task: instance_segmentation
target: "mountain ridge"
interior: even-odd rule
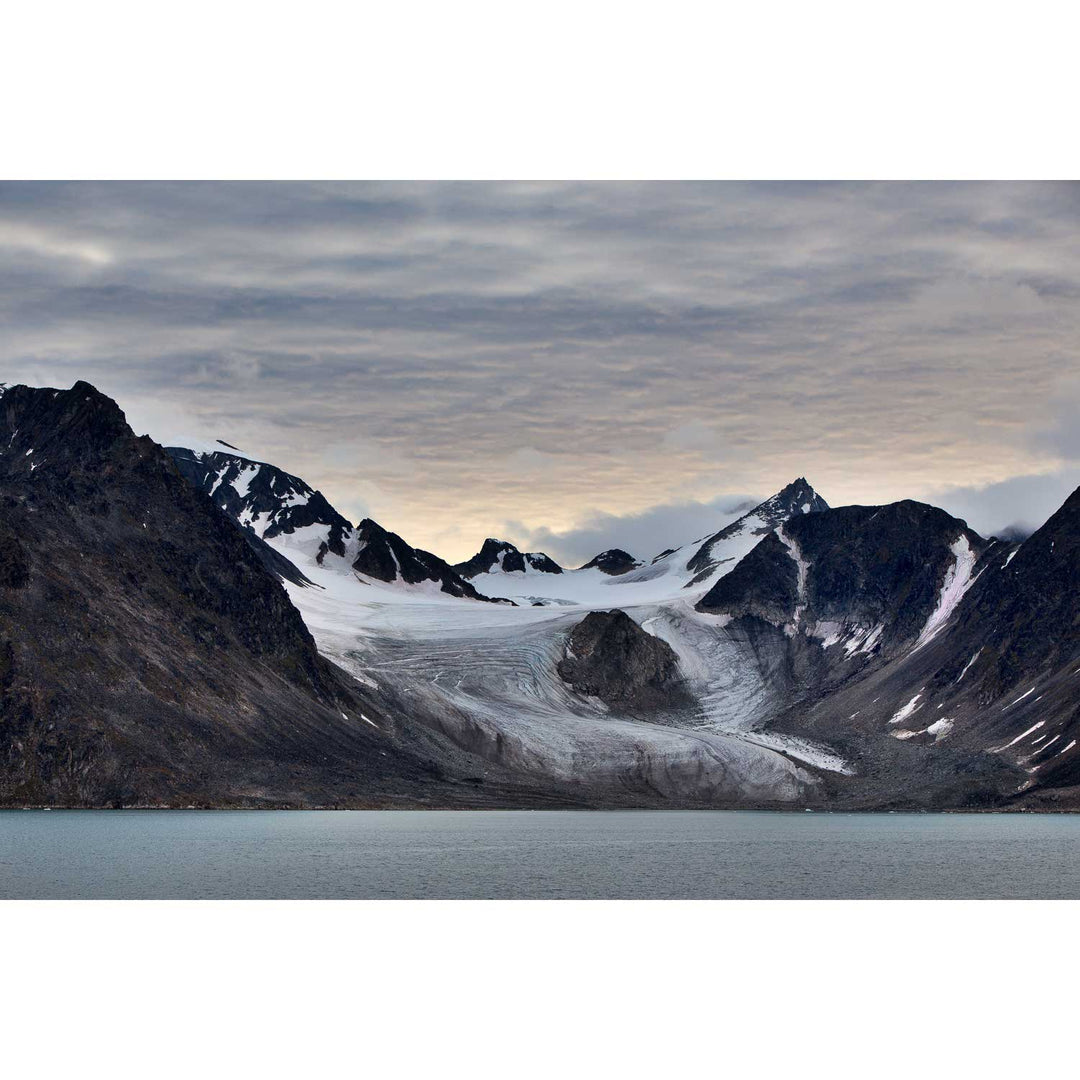
[[[351,570],[390,584],[400,579],[406,586],[435,581],[448,595],[482,601],[488,600],[438,556],[415,547],[368,517],[354,526],[330,504],[323,494],[298,477],[274,465],[222,451],[193,451],[182,446],[166,447],[184,478],[209,496],[222,511],[263,542],[302,540],[315,544],[313,558],[321,567],[331,555],[345,562]],[[287,547],[277,546],[271,550],[294,566]]]
[[[1080,488],[1024,542],[982,537],[942,509],[913,501],[830,508],[802,476],[716,532],[643,562],[613,548],[577,569],[544,570],[506,541],[489,539],[479,553],[486,596],[455,567],[366,518],[354,527],[303,479],[230,448],[164,450],[132,432],[118,405],[83,381],[69,389],[0,387],[0,803],[7,805],[528,805],[1039,809],[1080,809]],[[505,569],[514,552],[527,570]]]

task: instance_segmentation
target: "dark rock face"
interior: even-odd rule
[[[455,565],[452,569],[462,577],[470,579],[482,573],[490,572],[497,567],[504,572],[524,572],[529,568],[546,573],[559,574],[563,572],[562,567],[544,553],[522,553],[511,543],[488,537],[484,542],[479,552],[467,561]]]
[[[1080,741],[1080,511],[1079,488],[1045,524],[1021,544],[992,544],[983,561],[985,569],[961,604],[950,632],[926,650],[934,669],[923,691],[927,711],[935,709],[959,719],[950,739],[984,749],[993,742],[1004,756],[1018,756],[1028,770],[1023,797],[1034,801],[1065,798],[1080,806],[1080,760],[1074,740]],[[1012,742],[1035,724],[1041,725],[1028,739]]]
[[[148,438],[135,437],[116,404],[83,381],[66,391],[13,386],[0,393],[0,584],[0,805],[366,805],[442,783],[421,738],[398,732],[376,702],[361,696],[356,682],[318,654],[311,636],[280,584],[265,568],[241,529],[180,475],[170,456]]]
[[[741,533],[751,522],[755,531],[763,536],[790,519],[799,516],[818,513],[829,509],[828,504],[814,490],[805,478],[798,478],[779,492],[718,532],[704,540],[698,550],[688,561],[687,566],[695,575],[688,587],[704,581],[714,572],[719,564],[712,554],[715,544]],[[656,557],[655,562],[672,552],[668,551]]]
[[[962,634],[991,625],[992,633],[983,634],[986,650],[971,672],[991,675],[994,686],[1009,686],[1022,676],[1053,669],[1073,658],[1080,650],[1080,487],[1044,525],[1020,545],[997,545],[989,574],[972,589],[971,601],[963,610],[959,628]]]
[[[807,575],[807,609],[819,621],[851,619],[866,625],[886,623],[885,639],[905,644],[916,639],[937,604],[946,573],[957,560],[951,545],[965,540],[976,561],[988,545],[960,520],[935,507],[912,501],[904,501],[880,507],[853,506],[790,519],[783,530],[809,564]]]
[[[582,569],[596,568],[611,576],[617,576],[644,565],[624,550],[615,548],[600,553],[582,567]]]
[[[557,666],[559,676],[578,693],[599,698],[614,707],[636,711],[649,711],[686,704],[689,700],[680,678],[676,654],[666,642],[647,633],[622,610],[591,612],[571,631],[566,643],[564,656]]]
[[[497,563],[500,554],[516,556],[518,563],[511,568],[524,571],[524,564],[516,548],[507,542],[498,540],[494,538],[486,538],[479,552],[467,561],[454,565],[453,569],[464,578],[471,578],[481,573],[489,572]]]
[[[29,555],[16,533],[0,524],[0,589],[22,589],[29,583],[30,563]],[[14,508],[15,504],[4,507],[9,510]]]
[[[509,600],[493,600],[481,594],[442,559],[428,552],[410,547],[400,536],[386,530],[371,519],[364,519],[356,529],[360,547],[352,566],[358,572],[385,582],[393,582],[399,578],[409,584],[418,584],[425,581],[439,581],[442,591],[454,596],[492,602],[512,604]]]
[[[168,451],[184,478],[204,492],[227,514],[242,525],[253,538],[269,539],[313,525],[325,526],[326,532],[325,550],[344,558],[346,541],[352,532],[351,524],[331,506],[322,493],[313,489],[301,479],[271,465],[222,451],[209,453],[193,451],[182,447],[167,447]],[[256,543],[254,547],[270,570],[287,579],[303,584],[306,580],[290,561],[267,545]]]

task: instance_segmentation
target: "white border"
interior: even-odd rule
[[[58,3],[41,0],[5,12],[0,176],[104,178],[985,178],[1076,177],[1074,12],[1063,3],[931,3],[596,3],[500,4]],[[873,1077],[1004,1076],[1069,1060],[1071,996],[1064,975],[1076,970],[1075,905],[1052,903],[235,903],[7,903],[1,999],[5,1071],[14,1076],[293,1077],[352,1076],[610,1077],[703,1075]]]
[[[482,178],[486,179],[709,178],[1066,178],[1078,176],[1075,125],[1076,5],[1030,0],[1022,9],[993,0],[911,0],[903,5],[849,0],[735,2],[555,0],[540,6],[473,0],[385,4],[311,0],[302,6],[273,0],[191,0],[183,5],[107,0],[92,4],[43,0],[6,10],[0,83],[4,112],[0,175],[6,178]]]
[[[272,902],[10,903],[3,905],[7,938],[0,1008],[4,1021],[6,1074],[42,1078],[117,1076],[294,1078],[338,1075],[384,1077],[614,1078],[701,1075],[856,1078],[1009,1076],[1069,1059],[1074,1002],[1062,975],[1076,970],[1075,905],[1057,903],[665,902]],[[1021,916],[1053,957],[1045,967],[1008,934]]]

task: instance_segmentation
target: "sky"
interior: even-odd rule
[[[133,427],[165,444],[221,438],[306,479],[353,521],[367,516],[452,561],[467,558],[491,535],[575,565],[614,545],[643,557],[708,533],[746,506],[804,475],[831,505],[918,498],[957,513],[983,534],[1041,524],[1080,481],[1080,183],[0,183],[0,381],[64,387],[84,378],[119,401]]]

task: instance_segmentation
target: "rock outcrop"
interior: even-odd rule
[[[578,693],[596,697],[616,708],[634,711],[652,711],[665,708],[674,708],[690,703],[679,673],[677,656],[668,644],[645,631],[622,610],[606,611],[593,611],[574,627],[566,640],[564,654],[557,667],[560,677]]]
[[[588,569],[595,568],[611,576],[618,576],[644,565],[623,549],[613,548],[600,553],[582,567],[581,569]]]

